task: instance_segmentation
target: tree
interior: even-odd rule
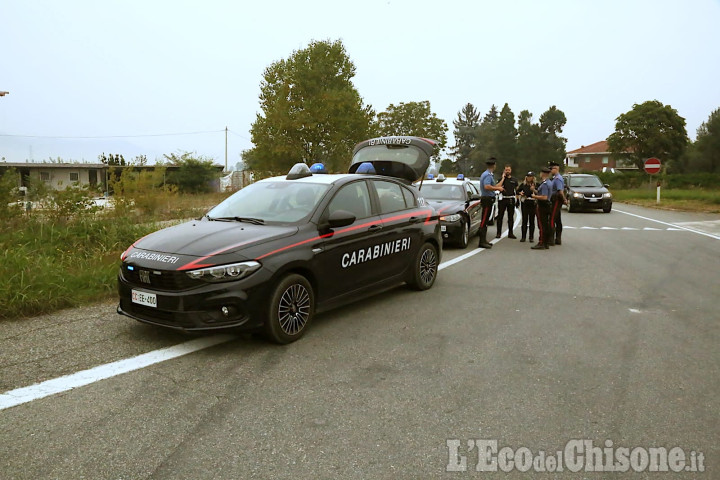
[[[456,169],[466,173],[470,174],[471,160],[471,155],[475,148],[475,137],[474,133],[479,125],[479,120],[480,114],[471,103],[467,103],[457,115],[457,119],[453,121],[454,128],[453,133],[456,143],[451,149],[451,155],[454,156],[456,164],[452,166],[446,162],[452,162],[448,159],[441,161],[441,173],[452,173],[449,169]]]
[[[565,114],[555,106],[553,105],[539,117],[539,126],[542,140],[539,147],[539,157],[540,165],[545,165],[550,162],[556,162],[562,164],[566,155],[566,149],[567,139],[559,135],[562,131],[567,121]]]
[[[106,156],[104,152],[97,157],[102,163],[111,166],[125,166],[126,162],[122,154],[110,154]]]
[[[516,167],[519,172],[526,172],[532,170],[537,170],[541,163],[538,153],[539,153],[543,139],[541,127],[536,123],[532,123],[532,113],[527,110],[524,110],[519,113],[518,120],[517,155],[518,162]]]
[[[680,159],[688,144],[688,138],[685,126],[685,119],[679,115],[675,109],[656,100],[635,104],[631,110],[617,117],[615,131],[607,138],[610,151],[615,156],[625,156],[631,159],[639,169],[643,168],[644,161],[651,157],[657,157],[669,163]]]
[[[505,164],[510,164],[516,167],[517,147],[517,130],[515,126],[515,117],[507,102],[505,103],[499,115],[496,123],[494,144],[496,152],[495,155],[501,164],[501,168]]]
[[[172,185],[176,185],[180,192],[189,193],[196,193],[207,192],[211,190],[211,182],[220,176],[219,170],[215,167],[211,158],[200,156],[190,152],[185,152],[180,154],[163,155],[167,161],[167,165],[178,167],[177,169],[168,169],[167,179],[166,182]]]
[[[445,147],[447,143],[447,134],[448,128],[446,123],[431,111],[430,101],[422,101],[420,102],[402,102],[398,105],[390,104],[386,111],[377,114],[379,134],[385,136],[399,135],[404,136],[418,136],[437,141],[432,159],[434,161],[440,161],[440,153]]]
[[[690,162],[688,166],[691,170],[696,171],[716,173],[720,173],[720,107],[711,113],[707,121],[702,123],[697,130],[697,135],[696,140],[690,149]]]
[[[329,171],[345,171],[355,144],[369,137],[374,113],[370,106],[364,106],[362,99],[350,80],[355,76],[356,69],[346,53],[344,45],[339,40],[334,42],[326,41],[312,41],[307,48],[293,52],[289,59],[275,62],[265,70],[261,84],[260,102],[262,113],[258,114],[251,128],[251,137],[255,146],[247,157],[251,162],[247,165],[252,169],[285,173],[294,163],[302,162],[309,164],[319,161],[325,163]]]

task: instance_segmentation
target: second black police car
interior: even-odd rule
[[[416,183],[422,197],[438,211],[443,238],[454,243],[461,248],[467,248],[470,238],[478,232],[481,222],[481,216],[480,193],[472,182],[466,179],[461,173],[455,178],[446,178],[442,173],[436,177],[430,175],[420,183]]]
[[[442,241],[437,213],[425,203],[411,183],[423,177],[435,142],[415,137],[383,137],[362,142],[355,147],[349,174],[315,174],[304,164],[297,164],[286,177],[269,178],[248,186],[229,197],[199,219],[161,230],[138,240],[124,252],[118,280],[119,301],[118,312],[145,323],[189,331],[203,331],[228,328],[261,329],[276,343],[289,343],[303,336],[316,312],[346,303],[404,282],[418,290],[430,289],[436,280],[441,255]]]

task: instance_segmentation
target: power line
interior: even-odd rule
[[[117,138],[133,138],[150,137],[173,136],[195,135],[213,133],[220,133],[225,131],[223,128],[222,130],[204,131],[172,133],[154,134],[132,135],[118,135],[96,136],[55,136],[33,135],[9,134],[0,134],[0,137],[33,138],[58,139],[94,139]]]

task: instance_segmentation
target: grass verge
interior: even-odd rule
[[[663,188],[661,191],[661,200],[660,204],[656,204],[656,189],[648,189],[612,190],[614,201],[632,204],[646,207],[675,210],[711,213],[720,213],[720,190],[680,189],[667,189]]]

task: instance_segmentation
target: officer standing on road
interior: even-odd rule
[[[500,238],[504,214],[507,209],[508,216],[508,238],[515,239],[516,237],[513,232],[514,217],[518,182],[512,175],[512,167],[508,163],[504,168],[503,176],[502,180],[503,188],[500,199],[498,203],[497,230],[496,238]]]
[[[518,194],[520,199],[521,205],[522,222],[521,227],[521,237],[520,242],[525,242],[527,232],[529,226],[529,238],[530,242],[534,241],[536,206],[536,200],[532,196],[536,191],[535,173],[531,171],[526,174],[524,181],[518,186]]]
[[[559,164],[555,162],[550,162],[552,189],[552,194],[551,198],[552,206],[552,211],[550,219],[550,224],[551,236],[549,246],[561,245],[562,227],[561,214],[562,206],[565,202],[564,181],[559,171]]]
[[[550,198],[552,194],[552,186],[550,178],[549,180],[550,169],[544,166],[541,171],[541,177],[542,181],[536,192],[532,194],[532,198],[536,200],[537,204],[537,212],[539,232],[539,239],[537,245],[530,248],[534,249],[549,249],[549,242],[551,233],[550,228],[551,203]]]
[[[504,176],[496,186],[493,175],[496,165],[496,159],[492,157],[486,161],[487,169],[481,176],[480,180],[481,188],[481,223],[479,231],[479,244],[478,248],[492,248],[492,244],[487,241],[487,226],[489,219],[490,213],[494,204],[496,192],[503,190]]]

